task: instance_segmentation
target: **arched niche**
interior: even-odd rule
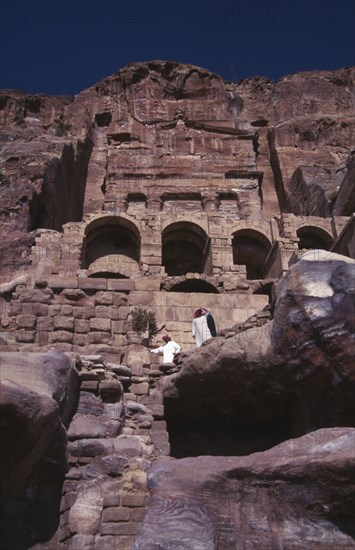
[[[90,269],[95,272],[106,272],[119,273],[123,271],[128,271],[130,272],[139,270],[140,251],[140,238],[138,229],[133,223],[126,219],[111,216],[113,217],[106,217],[95,220],[86,228],[82,249],[82,267],[85,269]]]
[[[215,286],[208,282],[204,280],[198,279],[186,279],[171,286],[169,290],[171,292],[176,292],[197,293],[212,293],[217,294],[219,293]]]
[[[162,234],[162,263],[168,276],[182,276],[188,273],[201,273],[210,274],[211,270],[211,263],[210,240],[204,230],[196,224],[182,221],[171,224],[165,228]]]
[[[297,236],[300,240],[298,246],[299,250],[310,249],[308,250],[319,249],[330,250],[333,243],[333,240],[329,233],[323,229],[316,226],[302,226],[297,231]]]
[[[263,269],[266,258],[271,247],[271,243],[266,236],[258,231],[251,229],[243,229],[234,233],[232,239],[233,259],[233,263],[237,265],[246,265],[247,278],[251,280],[259,279],[263,279]]]

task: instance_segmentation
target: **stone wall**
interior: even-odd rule
[[[34,351],[45,350],[54,348],[63,351],[81,353],[105,353],[116,358],[120,357],[121,350],[127,343],[126,335],[132,328],[130,313],[135,307],[142,306],[155,312],[159,328],[165,325],[165,330],[187,350],[195,346],[191,333],[191,324],[194,309],[205,305],[212,310],[219,330],[223,330],[245,320],[268,303],[268,297],[264,295],[253,295],[240,293],[226,293],[220,294],[165,292],[142,290],[133,290],[133,281],[129,280],[51,277],[47,283],[42,280],[36,281],[34,287],[18,285],[9,302],[3,303],[2,330],[2,338],[9,344]],[[159,343],[159,334],[154,341]]]
[[[169,456],[170,448],[164,413],[163,400],[158,381],[165,375],[158,367],[156,355],[151,354],[141,345],[131,345],[125,350],[124,363],[116,364],[105,361],[101,355],[81,356],[77,364],[81,381],[81,386],[77,409],[68,432],[69,469],[65,477],[60,510],[59,528],[51,541],[44,545],[38,544],[33,548],[76,550],[80,548],[107,550],[117,549],[128,550],[132,547],[138,529],[146,511],[148,500],[147,473],[152,464]],[[170,369],[176,368],[171,364]]]

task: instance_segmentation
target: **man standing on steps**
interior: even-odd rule
[[[196,342],[196,347],[200,347],[204,341],[212,337],[210,330],[207,323],[207,319],[203,308],[199,308],[195,310],[193,319],[192,324],[192,335]]]
[[[167,335],[162,338],[166,345],[162,345],[157,348],[150,350],[150,352],[155,353],[163,353],[163,363],[172,363],[175,354],[180,353],[182,347],[174,341]]]

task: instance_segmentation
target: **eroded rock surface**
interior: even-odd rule
[[[251,548],[267,550],[279,548],[326,550],[355,548],[355,534],[352,513],[355,503],[355,465],[354,446],[355,430],[351,428],[335,428],[315,431],[300,438],[287,441],[266,452],[253,454],[246,457],[216,457],[206,456],[166,462],[154,466],[149,473],[149,484],[151,495],[148,511],[134,545],[134,550],[223,550]]]
[[[39,353],[20,353],[3,352],[1,358],[1,376],[0,409],[2,421],[1,426],[1,540],[4,547],[18,550],[27,548],[36,542],[48,540],[57,528],[62,485],[67,467],[66,444],[66,431],[76,404],[79,380],[74,361],[61,352]]]
[[[82,215],[100,211],[113,201],[120,210],[127,208],[127,190],[133,205],[141,203],[144,194],[150,207],[161,209],[159,182],[170,181],[184,188],[185,201],[203,200],[212,211],[218,208],[218,192],[227,200],[233,187],[237,198],[236,219],[260,219],[289,211],[299,215],[325,216],[330,214],[347,215],[354,209],[354,195],[350,186],[352,137],[354,129],[352,96],[353,92],[354,68],[331,71],[308,72],[287,76],[275,83],[264,77],[257,77],[234,83],[225,82],[221,77],[202,68],[168,61],[131,64],[72,98],[32,95],[10,90],[3,90],[0,103],[1,136],[1,172],[2,276],[6,281],[15,272],[29,265],[30,246],[34,243],[33,230],[40,228],[59,230],[67,222],[80,220]],[[166,197],[166,208],[174,208],[176,196]]]

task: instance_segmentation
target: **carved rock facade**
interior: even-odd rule
[[[21,500],[21,521],[26,527],[23,539],[17,539],[9,521],[6,536],[14,548],[106,550],[156,547],[177,548],[174,530],[184,533],[196,550],[204,539],[208,548],[244,547],[246,537],[262,549],[260,537],[252,538],[253,518],[240,535],[229,535],[240,480],[226,491],[234,502],[223,503],[224,516],[210,516],[203,499],[192,502],[190,472],[200,468],[198,459],[166,460],[205,454],[203,487],[214,485],[208,472],[215,470],[230,479],[229,464],[215,455],[251,457],[231,458],[245,473],[253,462],[260,464],[259,477],[263,477],[267,461],[285,453],[283,441],[323,428],[354,425],[351,410],[353,382],[349,349],[353,316],[352,260],[355,256],[353,124],[352,105],[354,69],[292,75],[275,83],[260,77],[232,84],[201,68],[169,61],[132,64],[73,98],[50,98],[4,90],[0,105],[2,150],[1,185],[1,346],[8,353],[9,363],[22,365],[36,383],[33,388],[5,371],[5,410],[14,412],[15,420],[6,415],[5,435],[14,446],[14,464],[4,509],[14,510],[14,495]],[[51,463],[51,447],[26,462],[27,479],[16,485],[18,422],[33,439],[40,417],[46,425],[49,408],[41,415],[42,385],[33,374],[43,364],[55,373],[57,362],[70,365],[81,386],[74,391],[71,413],[48,415],[68,437],[49,498],[59,489],[66,471],[60,508],[50,510],[44,532],[28,510],[33,501],[43,511],[36,498],[46,491],[47,462]],[[157,321],[184,349],[176,364],[164,365],[142,345],[131,344],[131,310],[139,305],[155,311]],[[307,540],[308,548],[328,548],[336,539],[345,548],[353,534],[345,511],[339,509],[338,493],[328,505],[339,530],[325,530],[314,521]],[[170,498],[187,501],[183,514],[194,517],[190,526],[177,515],[169,533],[154,533],[164,472],[177,473],[177,486],[165,485]],[[197,351],[190,330],[193,309],[202,306],[211,307],[220,335]],[[294,503],[289,518],[270,527],[278,533],[263,548],[292,544],[297,548],[306,528],[298,535],[284,523],[304,512],[304,504]],[[304,437],[317,447],[333,436],[322,430]],[[159,464],[152,473],[153,497],[150,502],[146,475],[154,462]],[[315,546],[316,533],[329,538],[329,545]],[[34,407],[19,412],[19,395]],[[350,427],[333,437],[349,441]],[[299,476],[307,476],[309,465],[306,457]],[[55,390],[49,400],[55,410],[59,392]],[[188,463],[187,482],[179,481]],[[304,487],[302,500],[312,498]],[[139,532],[148,504],[150,510]],[[161,517],[171,521],[164,508]]]

